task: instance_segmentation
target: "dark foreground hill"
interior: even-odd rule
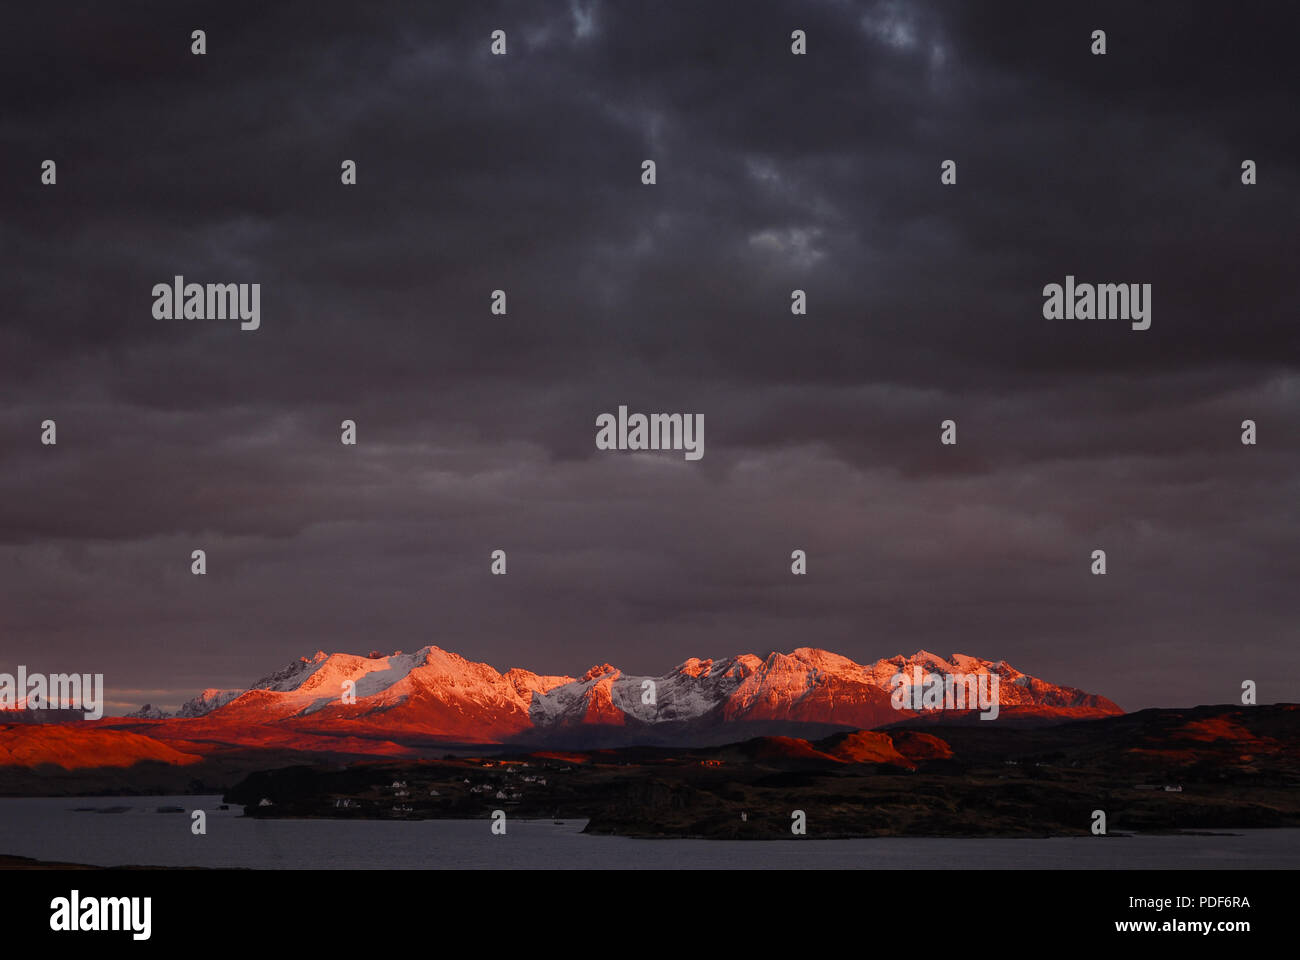
[[[263,817],[488,818],[499,809],[509,818],[589,817],[588,831],[637,836],[744,838],[788,838],[801,810],[809,836],[1016,836],[1089,834],[1099,809],[1105,813],[1108,833],[1300,826],[1300,705],[1156,710],[1035,729],[986,722],[945,726],[922,723],[877,731],[839,733],[817,740],[770,736],[709,748],[638,747],[581,751],[537,751],[414,762],[369,761],[343,766],[305,765],[253,773],[229,792],[227,800],[246,805],[246,814]]]

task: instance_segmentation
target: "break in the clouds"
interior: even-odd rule
[[[1288,6],[1246,3],[1225,12],[1176,4],[616,3],[110,6],[6,13],[0,41],[0,244],[6,252],[0,287],[0,663],[104,673],[110,704],[134,689],[173,706],[205,687],[239,686],[304,653],[441,646],[497,665],[576,674],[606,659],[632,672],[660,672],[687,657],[820,645],[862,661],[922,648],[976,654],[1137,707],[1235,700],[1243,679],[1257,680],[1262,701],[1300,698],[1293,584],[1299,574],[1296,252],[1300,152]],[[593,445],[596,415],[618,408],[699,412],[710,425],[707,458],[599,453]],[[1067,276],[1152,284],[1153,322],[1043,320],[1043,287]],[[151,289],[174,278],[261,284],[261,325],[153,316]],[[489,554],[500,547],[511,557],[507,577],[489,575]],[[940,421],[958,422],[958,445],[939,445]],[[57,447],[38,443],[44,419],[58,421]],[[1090,32],[1107,30],[1107,56],[1089,54]],[[1239,444],[1244,418],[1258,421],[1258,445]],[[208,576],[189,574],[194,548],[207,551]],[[357,422],[357,446],[339,444],[341,420]],[[1107,550],[1107,576],[1088,574],[1095,548]],[[492,30],[508,32],[508,55],[490,55]],[[808,576],[788,570],[794,548],[808,552]],[[45,158],[58,161],[57,186],[39,184]],[[192,29],[207,30],[207,55],[190,54]],[[1240,184],[1241,160],[1257,162],[1258,185]],[[790,55],[791,30],[806,31],[808,54]],[[957,185],[940,185],[943,160],[958,161]],[[793,289],[807,291],[807,315],[791,315]],[[509,292],[504,317],[488,310],[495,289]],[[356,161],[357,185],[340,184],[342,161]],[[643,160],[656,161],[656,185],[641,184]]]

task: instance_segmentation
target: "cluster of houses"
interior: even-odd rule
[[[512,790],[508,794],[505,789],[496,789],[495,785],[491,784],[478,784],[471,787],[471,793],[476,794],[485,794],[492,795],[495,799],[517,801],[521,799],[521,793]]]
[[[479,765],[485,768],[503,768],[506,782],[494,781],[475,783],[468,776],[461,781],[468,786],[471,794],[506,802],[520,802],[523,797],[522,786],[527,784],[545,787],[548,783],[547,777],[539,772],[522,772],[531,765],[528,761],[484,760]],[[382,792],[391,795],[393,802],[391,812],[397,814],[413,813],[412,789],[406,780],[394,780],[386,787],[380,788]],[[335,809],[359,809],[365,806],[365,801],[346,797],[336,797],[334,803]],[[436,788],[430,787],[427,795],[431,797],[440,797],[444,795]],[[270,806],[270,800],[263,800],[261,806]]]

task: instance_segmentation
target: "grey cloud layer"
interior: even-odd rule
[[[15,95],[0,124],[4,319],[0,333],[0,660],[106,672],[110,687],[172,689],[177,703],[202,686],[237,686],[304,652],[441,645],[496,664],[575,674],[597,659],[652,672],[691,656],[822,645],[862,660],[923,648],[1006,658],[1024,670],[1136,706],[1231,700],[1241,679],[1266,680],[1264,699],[1300,697],[1290,589],[1298,570],[1295,227],[1300,186],[1287,6],[1246,3],[1227,19],[1183,5],[747,4],[624,3],[249,6],[116,6],[74,16],[57,6],[3,30],[0,82]],[[706,457],[697,465],[595,453],[594,416],[619,405],[705,413]],[[1153,283],[1153,329],[1136,335],[1123,323],[1042,321],[1040,289],[1065,277]],[[263,283],[263,329],[244,335],[229,321],[154,321],[149,288],[179,272],[191,280]],[[1087,554],[1100,545],[1111,555],[1107,578],[1087,576]],[[35,174],[46,156],[59,160],[59,186],[43,189]],[[789,576],[790,549],[810,550],[810,577]],[[487,553],[509,550],[509,576],[487,576]],[[36,445],[38,423],[58,419],[58,448]],[[1243,418],[1261,422],[1257,449],[1236,443]],[[939,448],[938,422],[959,421],[959,447]],[[1087,35],[1106,27],[1111,54],[1089,57]],[[487,35],[506,28],[511,55],[489,57]],[[359,422],[360,447],[337,444],[343,417]],[[939,161],[959,161],[958,187],[939,187]],[[208,549],[211,575],[190,577],[187,556]],[[488,316],[488,294],[508,290],[509,317]],[[809,291],[810,316],[789,315],[792,288]],[[792,28],[809,32],[809,57],[788,54]],[[208,29],[209,55],[187,53],[193,27]],[[359,162],[359,186],[339,186],[341,159]],[[1259,162],[1260,186],[1240,186],[1239,162]],[[643,158],[659,162],[657,187],[638,183]]]

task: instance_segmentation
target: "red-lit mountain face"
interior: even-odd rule
[[[580,746],[629,743],[719,744],[757,735],[821,736],[838,731],[875,728],[916,716],[916,711],[895,709],[891,699],[895,674],[996,675],[1000,718],[1073,719],[1122,713],[1109,699],[1024,675],[1009,665],[957,654],[947,659],[922,651],[863,665],[824,650],[805,648],[759,657],[747,654],[719,660],[689,659],[661,677],[629,676],[608,663],[594,667],[581,677],[545,676],[516,668],[503,673],[432,645],[412,653],[378,657],[320,653],[297,661],[229,699],[231,692],[210,691],[186,705],[186,717],[105,721],[187,749],[203,743],[327,750],[333,740],[349,752],[404,753],[403,745],[521,743]]]
[[[187,703],[175,717],[151,707],[132,716],[88,722],[0,725],[0,766],[35,768],[47,763],[70,770],[151,761],[171,766],[234,756],[282,754],[415,757],[449,745],[511,744],[574,749],[631,744],[717,745],[763,736],[807,738],[880,727],[910,719],[971,721],[977,714],[947,710],[921,713],[896,709],[890,699],[896,674],[996,676],[1000,722],[1048,722],[1123,713],[1111,700],[1021,674],[1009,665],[957,654],[945,659],[923,651],[863,665],[824,650],[805,648],[759,657],[747,654],[719,660],[689,659],[661,677],[630,676],[608,663],[594,667],[580,678],[541,675],[517,668],[502,672],[431,645],[412,653],[369,657],[321,652],[293,663],[241,691],[209,689]],[[891,748],[867,735],[842,744],[844,755],[891,755]]]

